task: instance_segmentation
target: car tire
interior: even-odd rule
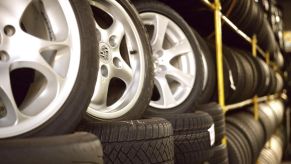
[[[94,93],[87,111],[87,119],[98,121],[115,121],[135,119],[139,119],[144,112],[146,110],[151,98],[153,87],[153,73],[152,52],[144,27],[141,22],[136,11],[131,3],[127,0],[105,0],[101,1],[97,0],[89,0],[94,16],[96,24],[96,30],[101,36],[97,36],[100,48],[97,57],[100,58],[99,71]]]
[[[78,133],[61,136],[46,137],[40,138],[18,139],[1,140],[0,145],[1,159],[2,163],[16,164],[19,163],[26,164],[39,163],[46,164],[57,163],[61,164],[72,163],[90,163],[103,164],[103,153],[101,144],[99,139],[95,135],[88,133],[82,132],[78,132]]]
[[[212,146],[215,141],[214,126],[213,121],[210,115],[204,112],[198,111],[194,113],[174,114],[166,114],[159,116],[169,121],[172,125],[174,132],[173,139],[174,137],[175,163],[179,164],[179,163],[183,164],[198,163],[209,160],[212,155]]]
[[[171,113],[182,113],[192,111],[194,106],[197,104],[202,88],[203,79],[202,58],[199,44],[189,25],[172,9],[159,1],[151,1],[133,1],[133,2],[139,13],[143,22],[146,27],[151,40],[151,42],[155,67],[155,75],[154,79],[155,87],[150,105],[146,113],[154,114]]]
[[[84,122],[77,128],[82,131],[87,131],[94,134],[99,137],[103,146],[104,158],[104,163],[108,164],[113,163],[147,163],[151,164],[162,163],[174,163],[174,149],[173,130],[170,122],[160,118],[151,118],[153,119],[131,120],[127,121],[107,122],[100,123],[96,122]]]
[[[197,110],[200,111],[208,113],[212,118],[214,123],[215,133],[215,144],[213,145],[217,146],[221,144],[222,142],[222,140],[225,135],[225,118],[224,111],[223,113],[221,106],[214,102],[213,102],[206,104],[197,106]]]
[[[0,3],[1,8],[6,6],[10,9],[2,15],[9,15],[9,19],[3,19],[3,24],[11,24],[4,29],[10,31],[5,36],[5,43],[0,46],[10,57],[6,56],[6,62],[1,62],[1,70],[0,75],[2,79],[0,83],[1,100],[0,104],[2,113],[0,120],[0,138],[22,137],[33,136],[44,136],[62,134],[73,131],[83,115],[84,110],[89,104],[96,77],[96,73],[97,59],[93,60],[96,53],[96,39],[90,36],[95,34],[93,18],[87,1],[69,0],[71,1],[28,1],[21,3],[16,2],[18,7],[15,6],[12,1],[4,1]],[[17,87],[17,83],[22,83],[28,87],[26,89]],[[29,45],[20,46],[18,41],[29,43]],[[22,78],[22,72],[27,74],[29,78]],[[22,55],[26,53],[31,55]],[[14,98],[21,95],[20,98]]]

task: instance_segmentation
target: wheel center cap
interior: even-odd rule
[[[105,63],[106,63],[110,62],[112,57],[111,56],[111,49],[109,45],[105,43],[101,42],[99,44],[99,56],[101,61]]]

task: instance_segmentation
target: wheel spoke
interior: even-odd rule
[[[27,115],[34,115],[38,113],[47,107],[47,106],[55,97],[59,89],[62,85],[65,79],[61,76],[54,70],[52,68],[42,56],[38,54],[34,54],[36,55],[32,55],[20,58],[20,61],[18,62],[13,63],[13,67],[11,68],[30,68],[34,70],[35,70],[41,74],[42,75],[38,77],[37,82],[40,82],[34,85],[41,86],[36,88],[40,88],[35,95],[28,100],[23,103],[21,107],[23,112]],[[36,91],[31,91],[34,92]]]
[[[95,21],[95,26],[97,33],[98,33],[100,34],[100,38],[97,38],[97,40],[99,40],[101,42],[108,42],[108,34],[106,30],[101,27],[98,23],[98,22]],[[99,35],[95,36],[98,37]]]
[[[125,30],[123,25],[120,21],[116,20],[114,20],[112,25],[109,27],[108,32],[108,36],[112,38],[109,38],[109,42],[111,46],[114,45],[115,45],[119,47],[123,38],[125,34]],[[112,46],[114,47],[116,46]]]
[[[194,76],[190,74],[188,74],[179,69],[178,69],[173,66],[169,64],[167,67],[167,70],[166,74],[171,76],[171,78],[175,80],[181,84],[185,86],[190,87],[192,82],[194,78]]]
[[[26,51],[30,51],[29,50],[41,52],[51,50],[57,50],[55,51],[61,50],[69,46],[69,41],[68,37],[62,41],[52,41],[40,39],[31,35],[24,33],[23,34],[21,37],[24,38],[19,40],[25,40],[30,43],[30,46],[25,48]],[[27,46],[26,44],[25,46]]]
[[[45,16],[50,26],[50,31],[53,32],[53,35],[49,36],[52,37],[52,40],[64,40],[68,37],[68,33],[69,33],[67,21],[63,21],[65,20],[64,12],[63,14],[63,9],[60,4],[59,0],[42,0],[40,4],[42,5],[41,8],[40,7],[42,13],[46,15]],[[58,28],[61,27],[63,28]]]
[[[159,91],[160,95],[161,98],[159,99],[163,101],[163,105],[165,106],[168,106],[175,103],[176,101],[174,95],[173,95],[168,82],[166,78],[164,77],[155,77],[155,84],[157,87]]]
[[[48,62],[54,63],[60,61],[55,59],[60,59],[64,55],[69,55],[61,52],[66,50],[67,41],[59,42],[43,40],[22,32],[22,35],[17,35],[16,39],[21,38],[27,40],[30,44],[30,46],[20,46],[18,50],[13,52],[16,52],[12,55],[15,59],[12,64],[12,69],[25,68],[30,68],[40,73],[45,79],[39,79],[38,81],[43,80],[41,84],[46,84],[45,86],[40,84],[35,84],[40,86],[38,92],[32,97],[28,100],[23,103],[21,107],[23,112],[27,115],[34,115],[38,113],[44,109],[55,97],[59,89],[62,85],[64,81],[64,74],[59,71],[59,67],[56,65],[55,70]],[[52,52],[49,54],[42,54],[47,56],[42,56],[41,52],[50,51]],[[68,64],[68,57],[66,60],[67,62],[63,62],[63,64]],[[63,68],[66,66],[64,65],[61,67]]]
[[[38,71],[48,78],[46,79],[48,80],[52,79],[56,80],[61,81],[64,79],[57,73],[59,70],[55,71],[50,64],[58,64],[58,62],[69,65],[69,51],[68,46],[69,48],[68,38],[64,41],[53,41],[43,40],[23,32],[15,36],[12,41],[13,45],[19,45],[17,49],[9,49],[10,54],[14,62],[12,65],[12,69],[23,68],[31,68]],[[25,44],[21,44],[21,41],[25,41],[31,44],[28,46]],[[60,69],[57,67],[56,65],[56,69]],[[64,68],[64,65],[61,67]],[[60,74],[63,75],[65,74]]]
[[[187,39],[183,39],[171,48],[166,50],[165,51],[166,56],[165,56],[169,61],[174,58],[180,55],[182,55],[186,53],[191,52],[191,50],[192,50],[190,45]]]
[[[133,77],[133,71],[131,67],[130,67],[122,58],[118,60],[120,61],[119,66],[121,68],[116,68],[114,74],[115,76],[119,78],[125,82],[128,87],[132,81]]]
[[[0,6],[5,9],[7,9],[8,13],[14,18],[9,19],[9,21],[16,21],[14,25],[19,24],[19,23],[21,20],[22,16],[24,12],[31,2],[33,0],[1,0],[0,2]],[[4,22],[7,23],[9,22]]]
[[[164,17],[160,15],[155,15],[155,25],[154,23],[155,28],[152,40],[151,39],[151,43],[153,47],[153,49],[162,49],[163,44],[165,37],[165,36],[169,21]]]
[[[106,107],[107,103],[108,91],[109,90],[110,78],[106,77],[103,77],[101,73],[99,72],[98,74],[97,81],[95,86],[94,93],[91,100],[92,103],[90,104],[95,104],[104,107]]]
[[[21,114],[20,114],[18,109],[13,95],[12,90],[10,79],[10,74],[9,65],[7,64],[2,64],[1,62],[0,67],[0,73],[1,77],[0,84],[0,100],[2,100],[2,105],[4,105],[7,115],[3,118],[0,119],[0,127],[2,126],[6,126],[11,125],[24,118],[25,117],[21,117]]]

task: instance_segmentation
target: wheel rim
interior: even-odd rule
[[[59,111],[70,94],[76,80],[77,75],[80,63],[80,41],[78,25],[74,14],[69,1],[60,1],[56,0],[46,1],[38,1],[26,0],[22,1],[14,0],[9,1],[1,1],[0,4],[1,19],[0,24],[1,30],[0,34],[1,38],[0,49],[0,71],[1,80],[0,83],[0,108],[1,112],[0,123],[0,138],[10,137],[23,134],[32,130],[38,127],[47,121]],[[19,71],[26,72],[30,77],[18,77]],[[24,87],[19,88],[19,83],[29,86],[25,92],[21,91]],[[31,82],[26,79],[32,78]],[[23,97],[18,95],[24,94]]]
[[[191,45],[185,34],[179,26],[170,19],[163,15],[157,13],[151,12],[145,12],[140,14],[143,22],[146,26],[150,34],[151,44],[153,51],[154,65],[155,71],[154,83],[156,88],[154,91],[154,95],[151,102],[150,101],[150,106],[157,108],[163,109],[167,109],[171,108],[176,107],[182,103],[187,99],[191,92],[194,85],[196,73],[195,63],[196,63]]]
[[[145,75],[145,59],[142,42],[137,29],[131,17],[117,1],[113,0],[103,0],[95,1],[89,0],[95,16],[96,25],[96,29],[101,35],[99,44],[100,48],[98,55],[100,59],[99,68],[100,72],[98,73],[97,80],[93,96],[91,100],[91,103],[87,111],[88,114],[94,117],[104,119],[114,119],[122,116],[130,111],[139,99],[143,87]],[[103,15],[109,16],[112,22],[104,22],[96,13],[97,11],[103,13]],[[103,27],[105,23],[107,27]]]

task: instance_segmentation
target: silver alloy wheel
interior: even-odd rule
[[[100,47],[98,55],[100,59],[98,75],[94,93],[87,111],[88,114],[96,118],[103,119],[113,119],[121,117],[132,109],[140,97],[144,83],[145,73],[145,66],[143,46],[138,32],[132,19],[122,6],[116,0],[89,0],[91,7],[100,10],[110,16],[112,21],[107,29],[101,25],[104,21],[95,18],[96,22],[96,30],[100,33],[101,37],[99,45]],[[117,84],[111,85],[112,81],[117,81]],[[113,87],[114,91],[110,92]]]
[[[8,1],[0,1],[0,26],[1,30],[0,35],[0,60],[0,102],[1,106],[0,127],[0,138],[4,138],[19,135],[30,131],[40,126],[50,119],[59,111],[71,92],[75,83],[80,63],[80,51],[81,53],[79,31],[77,21],[73,10],[69,1],[65,0],[46,0],[40,1],[24,0],[10,0]],[[29,84],[29,88],[25,93],[24,101],[15,100],[18,92],[12,78],[13,73],[23,69],[33,74],[32,80]],[[28,77],[17,78],[16,83],[25,83]]]
[[[140,14],[141,17],[144,24],[150,28],[152,25],[153,29],[151,36],[151,44],[153,51],[155,79],[155,85],[158,91],[159,97],[155,99],[150,102],[150,106],[161,109],[167,109],[179,106],[182,103],[187,99],[191,92],[193,88],[196,76],[196,71],[195,64],[196,62],[191,45],[185,34],[179,26],[173,21],[167,17],[163,15],[153,12],[145,12]]]

